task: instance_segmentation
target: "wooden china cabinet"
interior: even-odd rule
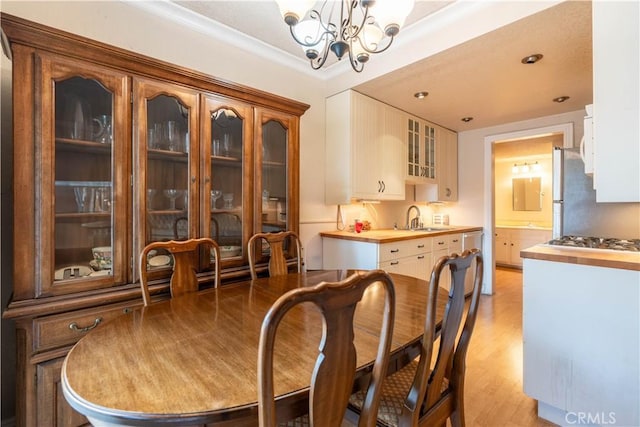
[[[222,283],[248,274],[246,242],[257,231],[298,230],[299,118],[309,106],[192,71],[2,13],[2,28],[9,40],[12,52],[14,233],[13,254],[13,296],[2,316],[14,319],[17,327],[17,425],[22,426],[86,425],[87,420],[69,407],[61,393],[59,372],[66,353],[87,331],[142,304],[136,261],[141,249],[151,241],[211,236],[222,246]],[[157,254],[148,261],[156,270],[151,292],[160,298],[166,293],[170,260]],[[210,276],[202,271],[203,283]]]

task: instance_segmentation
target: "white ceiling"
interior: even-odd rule
[[[591,1],[566,1],[484,35],[355,86],[356,90],[433,122],[457,131],[463,131],[544,116],[579,110],[592,100]],[[188,12],[194,20],[212,20],[245,34],[263,49],[273,49],[275,61],[284,54],[305,61],[302,50],[292,39],[274,1],[190,1],[170,2]],[[444,10],[454,2],[446,1],[417,1],[415,6],[405,25],[404,32],[434,21],[438,11]],[[520,61],[523,57],[536,53],[544,54],[544,58],[535,65],[524,65]],[[417,91],[427,91],[430,95],[420,102],[412,96]],[[569,100],[561,104],[552,102],[557,96],[570,96]],[[473,121],[464,124],[460,119],[466,116],[474,117]],[[372,56],[370,63],[384,54]],[[328,66],[329,70],[342,64]],[[323,73],[327,70],[318,70],[313,73]]]

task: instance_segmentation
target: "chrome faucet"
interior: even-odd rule
[[[412,205],[408,208],[406,216],[406,228],[409,229],[414,229],[419,228],[420,224],[420,211],[417,205]],[[410,216],[411,212],[412,209],[416,209],[417,213],[416,217],[415,217],[410,220]]]

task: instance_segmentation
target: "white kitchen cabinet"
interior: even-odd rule
[[[419,181],[414,179],[408,181],[415,183],[415,201],[422,202],[442,201],[440,202],[454,201],[458,201],[458,172],[457,159],[458,155],[457,138],[457,133],[445,128],[433,124],[433,128],[435,135],[434,143],[435,153],[435,179],[423,179]]]
[[[432,265],[429,269],[429,273],[436,262],[443,256],[448,256],[453,253],[461,254],[462,250],[462,234],[458,233],[448,234],[434,237],[433,240]],[[449,274],[445,274],[441,277],[439,285],[448,290],[450,289],[451,279]]]
[[[323,237],[323,269],[382,269],[391,273],[396,273],[428,280],[432,266],[432,237],[427,237],[380,244],[376,243]]]
[[[405,187],[402,160],[403,156],[404,126],[404,115],[401,111],[351,90],[347,90],[326,99],[325,200],[326,204],[348,204],[354,199],[395,200],[405,200]]]
[[[436,166],[437,162],[436,137],[436,127],[432,124],[416,117],[408,116],[406,120],[407,133],[406,140],[406,181],[413,184],[423,184],[427,183],[432,184],[436,184]]]
[[[538,416],[559,425],[597,425],[640,426],[640,388],[639,384],[640,314],[640,271],[525,258],[523,273],[523,386],[525,394],[537,400]],[[567,259],[576,259],[568,254]],[[584,421],[578,421],[580,415]]]
[[[438,196],[438,201],[458,201],[458,169],[457,162],[458,160],[457,133],[448,129],[439,127],[437,131],[438,144],[437,173],[436,179],[438,188],[437,192]]]
[[[640,143],[640,78],[639,60],[640,54],[640,3],[636,1],[626,2],[616,2],[594,1],[592,5],[593,17],[593,101],[594,167],[594,184],[597,202],[640,202]]]
[[[551,231],[525,228],[518,228],[496,227],[495,232],[495,264],[514,267],[522,267],[522,259],[520,256],[520,250],[551,240]]]

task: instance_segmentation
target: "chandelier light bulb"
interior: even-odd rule
[[[315,2],[314,0],[278,0],[275,2],[279,5],[280,12],[286,24],[290,26],[293,26],[299,23],[313,6]]]
[[[414,0],[378,0],[371,6],[370,11],[371,15],[375,17],[375,20],[387,36],[392,37],[396,36],[399,32],[404,23],[408,15],[414,7]]]

